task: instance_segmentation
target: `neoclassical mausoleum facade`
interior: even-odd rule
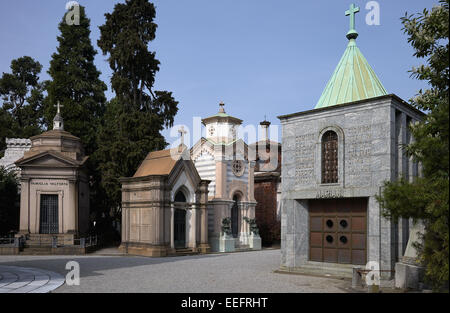
[[[21,185],[20,206],[20,234],[24,235],[57,236],[63,237],[66,243],[73,242],[75,237],[86,234],[89,228],[89,189],[88,178],[85,165],[88,158],[84,153],[84,149],[79,138],[64,130],[64,122],[58,110],[53,122],[53,129],[31,138],[31,149],[25,152],[23,157],[16,161],[16,165],[21,171],[20,181]]]

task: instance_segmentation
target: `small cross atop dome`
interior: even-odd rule
[[[355,14],[359,12],[360,10],[360,8],[356,6],[356,5],[352,3],[350,6],[349,11],[348,9],[345,13],[346,16],[350,16],[350,29],[346,36],[349,40],[352,39],[356,39],[358,36],[358,34],[355,28]]]
[[[59,101],[58,101],[56,106],[54,107],[57,107],[57,112],[53,120],[53,130],[64,130],[64,122],[60,112],[60,108],[64,106],[60,105]]]
[[[223,101],[222,100],[219,104],[220,108],[219,109],[219,113],[225,113],[224,105],[225,105]]]

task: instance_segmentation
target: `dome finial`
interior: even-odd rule
[[[346,17],[347,16],[350,16],[350,29],[346,36],[349,40],[352,39],[356,39],[358,36],[358,34],[356,30],[355,29],[355,14],[359,12],[360,10],[360,8],[356,6],[356,5],[352,3],[350,6],[350,9],[345,12]]]
[[[222,100],[219,104],[220,107],[219,112],[220,113],[225,113],[224,105],[225,105],[223,101]]]

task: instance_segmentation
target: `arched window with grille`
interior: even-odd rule
[[[326,131],[322,138],[322,183],[338,183],[338,137],[335,131]]]

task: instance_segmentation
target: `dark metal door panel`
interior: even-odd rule
[[[239,212],[239,208],[237,202],[235,202],[232,207],[231,212],[231,222],[232,234],[234,238],[237,238],[238,236]]]
[[[186,244],[186,210],[180,209],[176,209],[175,211],[174,222],[175,222],[174,229],[174,240],[175,248],[184,248]]]
[[[46,194],[42,194],[40,197],[40,234],[55,234],[59,233],[58,212],[58,195]]]

